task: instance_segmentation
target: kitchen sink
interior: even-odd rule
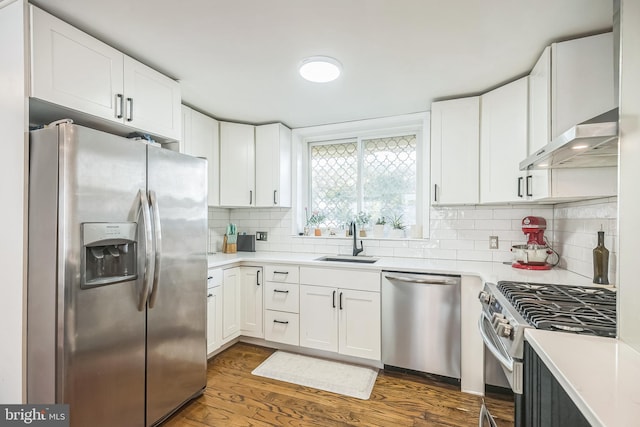
[[[341,262],[345,262],[362,263],[371,264],[377,262],[379,258],[368,256],[356,256],[340,255],[335,256],[325,256],[315,259],[318,261]]]

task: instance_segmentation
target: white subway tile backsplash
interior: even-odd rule
[[[615,266],[617,238],[617,197],[560,204],[553,206],[543,205],[435,207],[430,209],[429,227],[424,227],[423,234],[429,237],[424,239],[396,239],[356,238],[364,241],[365,255],[392,257],[413,257],[435,259],[510,262],[512,258],[510,247],[517,244],[525,244],[526,237],[521,230],[522,218],[529,215],[542,216],[548,221],[545,236],[561,256],[560,266],[588,277],[592,275],[592,249],[596,246],[597,232],[602,228],[605,232],[605,244],[610,252],[609,281],[615,283]],[[294,220],[291,209],[281,208],[237,209],[209,208],[209,227],[219,251],[226,226],[230,222],[237,223],[239,230],[252,234],[258,231],[266,231],[270,234],[268,242],[256,242],[256,251],[290,251],[302,253],[331,254],[350,254],[352,250],[352,238],[344,237],[344,230],[336,230],[336,236],[293,236]],[[489,249],[489,235],[498,235],[500,249]]]

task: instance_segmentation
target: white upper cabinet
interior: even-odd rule
[[[254,126],[228,122],[220,122],[220,205],[228,207],[246,207],[255,206],[256,202],[255,179],[255,161]]]
[[[255,142],[256,162],[255,166],[256,180],[256,207],[291,207],[291,182],[292,178],[291,167],[291,130],[279,123],[255,126]]]
[[[519,170],[519,162],[527,156],[528,113],[528,76],[520,79],[493,90],[481,96],[480,145],[480,203],[504,203],[522,201],[526,199],[526,175]]]
[[[207,158],[208,162],[208,206],[219,206],[220,185],[219,180],[219,165],[220,161],[219,150],[219,125],[218,121],[188,107],[183,105],[182,108],[182,139],[181,152],[197,157]]]
[[[181,97],[179,83],[136,61],[113,48],[34,6],[30,6],[31,16],[31,96],[39,99],[145,132],[179,141],[181,132],[181,118],[180,107]]]
[[[480,97],[471,97],[431,103],[431,180],[432,188],[431,201],[432,205],[463,204],[475,204],[479,202],[479,167]]]
[[[531,154],[550,142],[551,138],[551,47],[546,47],[529,75],[529,135],[528,150],[527,154]]]
[[[551,112],[552,116],[551,127],[552,131],[551,135],[552,139],[561,134],[574,125],[582,122],[617,107],[614,94],[614,71],[613,36],[611,32],[552,44],[551,49]]]
[[[124,56],[124,111],[125,123],[138,129],[177,139],[181,136],[181,95],[179,83],[169,78],[147,66],[127,56]]]

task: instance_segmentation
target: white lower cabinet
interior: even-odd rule
[[[240,336],[240,322],[241,300],[241,267],[235,267],[233,268],[225,269],[223,273],[223,283],[222,288],[223,292],[222,323],[222,344]]]
[[[264,338],[263,319],[263,287],[262,267],[243,267],[240,267],[241,279],[240,277],[241,294],[240,325],[241,335],[259,338]]]
[[[380,294],[376,292],[360,291],[320,286],[300,285],[300,346],[335,352],[346,355],[376,360],[380,360]]]
[[[207,355],[216,350],[221,346],[222,338],[222,281],[223,275],[221,270],[209,271],[209,279],[207,295]]]
[[[299,344],[299,317],[298,313],[285,312],[270,310],[265,310],[265,339],[269,341],[298,346]]]
[[[375,360],[380,360],[381,354],[380,279],[379,273],[364,271],[344,270],[300,267],[300,346],[334,352],[346,355]]]
[[[265,339],[269,341],[299,346],[299,266],[281,265],[267,265],[264,270],[265,274],[264,296],[265,300],[265,320],[264,331]]]

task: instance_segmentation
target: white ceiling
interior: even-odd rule
[[[182,1],[150,0],[33,0],[36,5],[181,82],[183,102],[219,119],[257,124],[280,121],[293,128],[426,111],[433,100],[478,94],[528,73],[545,46],[555,41],[609,30],[612,24],[612,0],[606,0],[295,0],[188,0]],[[297,73],[297,66],[304,57],[327,54],[342,62],[345,71],[339,80],[327,84],[307,83]]]

